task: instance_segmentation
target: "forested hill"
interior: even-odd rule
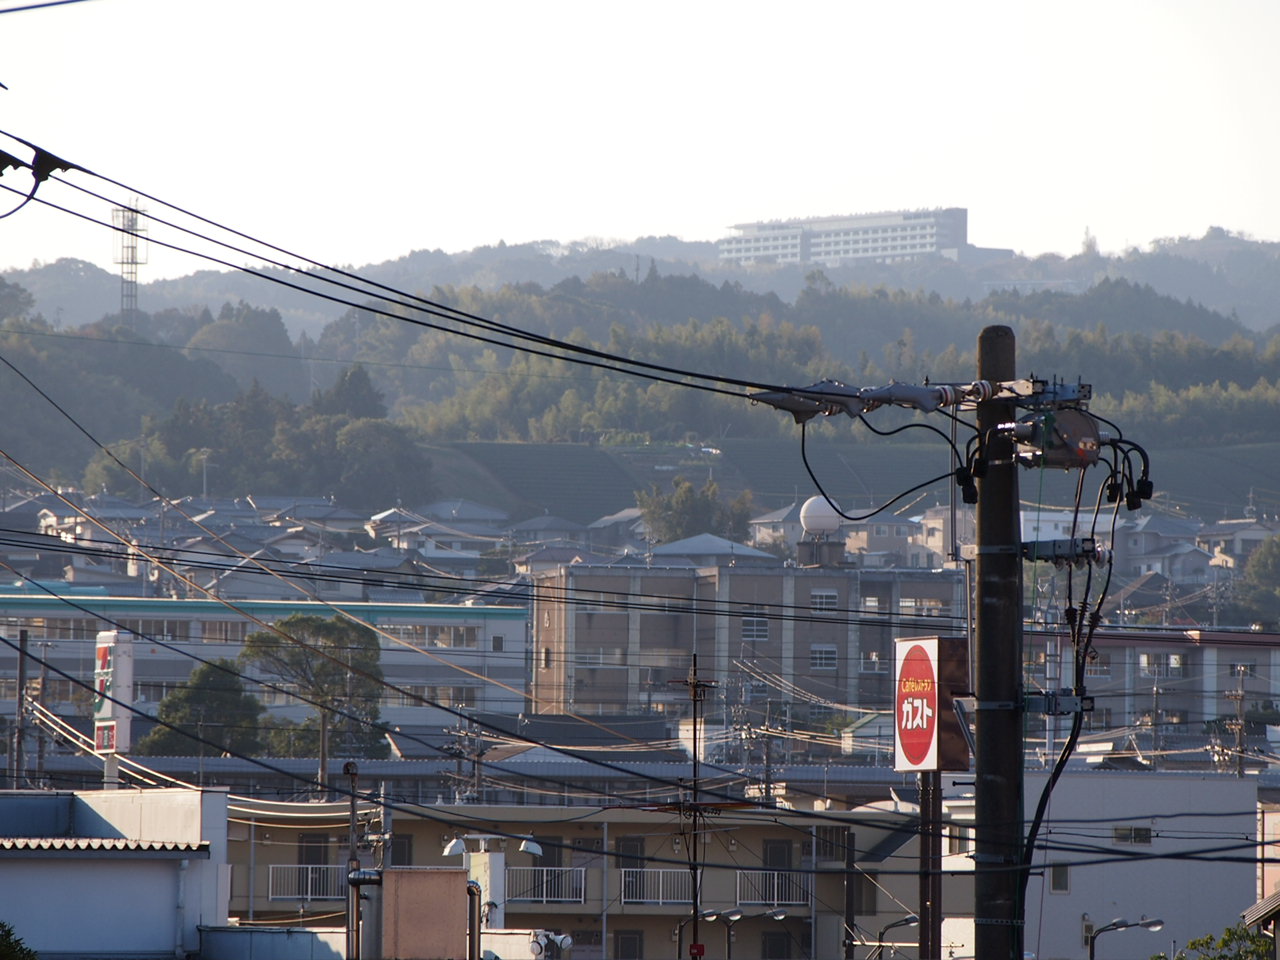
[[[948,300],[978,302],[999,289],[1050,290],[1077,295],[1108,279],[1124,280],[1240,320],[1248,330],[1266,332],[1280,324],[1280,244],[1260,242],[1214,227],[1198,238],[1164,238],[1120,254],[1101,254],[1088,238],[1076,256],[1043,255],[1032,257],[969,248],[955,261],[935,257],[900,263],[855,263],[824,269],[825,278],[838,288],[921,291]],[[548,290],[564,281],[607,273],[642,281],[652,262],[661,274],[701,278],[716,289],[724,285],[793,303],[811,283],[812,266],[761,263],[746,268],[718,261],[714,244],[684,242],[672,237],[645,237],[633,241],[499,244],[456,253],[422,249],[391,261],[347,269],[390,287],[418,293],[437,287],[495,289],[532,282]],[[199,271],[185,277],[148,283],[144,267],[138,304],[148,311],[203,309],[216,313],[223,303],[242,301],[278,311],[293,338],[306,331],[313,338],[345,308],[240,272]],[[119,308],[119,277],[82,261],[64,260],[1,271],[1,276],[33,293],[36,309],[56,326],[79,327]],[[295,281],[297,276],[263,268],[266,275]]]
[[[0,285],[0,351],[13,368],[0,377],[0,397],[7,411],[6,451],[47,477],[126,491],[128,484],[80,431],[81,426],[162,481],[164,492],[239,495],[253,490],[327,496],[339,488],[389,499],[430,488],[424,445],[483,441],[593,444],[602,447],[691,444],[729,449],[728,440],[794,438],[791,419],[737,396],[713,393],[466,339],[456,330],[416,325],[404,308],[352,309],[311,335],[291,335],[280,311],[247,302],[109,316],[75,328],[57,327],[41,316],[30,293],[12,282]],[[1083,380],[1095,385],[1095,409],[1145,444],[1183,447],[1280,442],[1280,343],[1249,333],[1237,319],[1124,280],[1106,278],[1080,293],[999,291],[975,300],[840,284],[814,270],[793,300],[687,274],[665,274],[653,263],[638,273],[609,271],[542,284],[436,287],[432,299],[514,328],[593,346],[611,355],[755,382],[801,385],[829,376],[856,385],[973,379],[977,332],[991,323],[1009,323],[1018,332],[1021,373]],[[354,406],[331,396],[338,389],[364,397]],[[878,426],[902,422],[907,415],[887,410]]]

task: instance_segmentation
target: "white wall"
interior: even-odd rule
[[[1036,853],[1035,864],[1039,869],[1054,861],[1068,863],[1069,892],[1051,892],[1049,871],[1032,876],[1028,885],[1026,950],[1043,960],[1077,960],[1087,955],[1081,940],[1083,913],[1099,927],[1119,917],[1135,922],[1143,916],[1162,919],[1166,926],[1159,932],[1136,929],[1106,933],[1097,940],[1097,960],[1146,957],[1206,934],[1216,934],[1239,921],[1239,913],[1255,902],[1256,884],[1252,839],[1256,831],[1256,780],[1217,775],[1163,774],[1069,770],[1058,783],[1038,842],[1053,849]],[[1114,840],[1114,826],[1151,829],[1150,843],[1119,843]],[[1029,822],[1046,777],[1030,773],[1025,786]],[[1200,850],[1205,860],[1152,859],[1150,855],[1188,855]]]

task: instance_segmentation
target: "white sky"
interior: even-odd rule
[[[942,2],[667,2],[413,0],[102,0],[3,14],[31,0],[0,0],[0,129],[129,185],[328,263],[363,265],[428,247],[456,251],[487,243],[674,234],[688,240],[714,240],[733,223],[760,219],[941,206],[968,207],[971,242],[1031,253],[1077,251],[1088,228],[1107,252],[1218,226],[1280,241],[1280,127],[1274,104],[1280,88],[1280,4],[1270,0],[1041,0]],[[70,255],[112,268],[113,233],[31,205],[0,222],[0,269]],[[202,263],[153,248],[139,280],[190,273]],[[26,189],[26,173],[10,172],[0,182]],[[0,137],[0,147],[27,159],[30,154]],[[39,196],[72,199],[63,187]],[[2,193],[0,212],[17,201]]]

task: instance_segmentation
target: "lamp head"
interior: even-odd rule
[[[543,850],[540,844],[539,844],[531,838],[524,838],[521,842],[518,848],[519,852],[528,853],[539,857],[543,855]]]
[[[464,841],[461,837],[455,836],[444,846],[443,853],[444,856],[455,856],[464,854],[466,851],[466,846]]]

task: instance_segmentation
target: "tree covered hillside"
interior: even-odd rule
[[[320,495],[342,492],[358,502],[412,500],[432,484],[424,445],[468,441],[598,444],[717,444],[720,440],[794,436],[791,419],[746,401],[741,387],[717,394],[467,338],[461,323],[386,303],[353,308],[312,336],[290,337],[279,312],[245,303],[109,317],[74,329],[56,329],[40,316],[26,290],[6,283],[0,289],[0,334],[11,369],[0,383],[10,414],[5,450],[42,475],[126,492],[130,481],[68,420],[66,414],[173,495],[200,491],[236,495],[252,490]],[[974,344],[982,326],[1009,323],[1019,334],[1019,365],[1023,374],[1080,379],[1095,385],[1095,409],[1147,444],[1177,446],[1280,442],[1280,339],[1262,340],[1232,318],[1123,280],[1105,279],[1081,293],[999,291],[978,300],[953,300],[934,294],[840,285],[812,270],[794,301],[688,275],[664,275],[653,266],[642,275],[618,271],[564,279],[547,288],[531,282],[484,289],[475,286],[435,288],[433,301],[532,334],[588,345],[611,355],[759,383],[805,385],[827,376],[853,384],[969,380],[975,373]],[[911,414],[892,411],[878,426],[904,422]]]

